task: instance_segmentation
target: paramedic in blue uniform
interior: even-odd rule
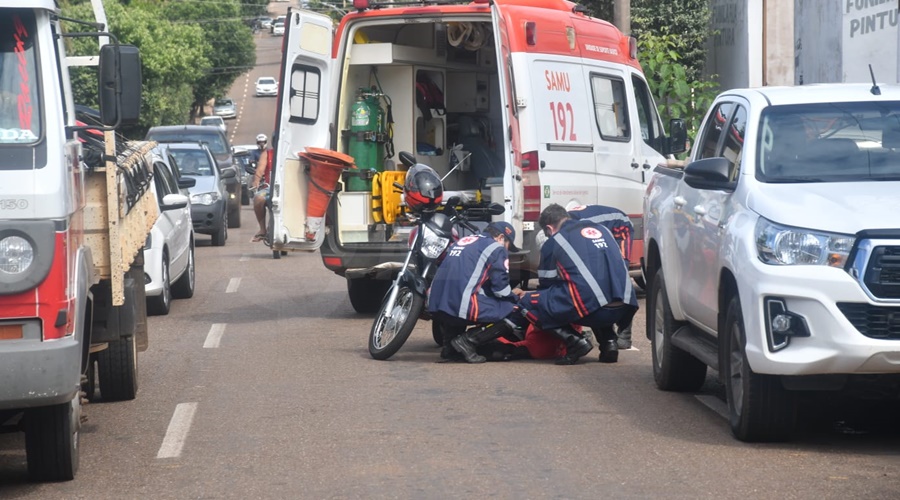
[[[453,339],[465,332],[467,326],[471,325],[501,322],[512,313],[522,291],[518,289],[512,291],[509,281],[509,251],[519,251],[514,244],[515,229],[508,222],[495,222],[488,225],[482,233],[464,237],[449,248],[433,279],[428,298],[428,310],[443,328],[444,348],[441,355],[445,360],[457,357],[450,346]],[[468,362],[484,362],[485,358],[479,356],[472,350],[467,357]],[[483,338],[484,343],[498,337]]]
[[[632,245],[632,240],[634,229],[632,222],[626,213],[616,208],[602,205],[576,206],[568,210],[569,216],[576,220],[587,220],[602,225],[610,230],[626,263],[630,268]],[[632,332],[631,328],[633,315],[616,324],[617,349],[630,349],[632,345]]]
[[[546,330],[563,327],[571,323],[589,327],[594,331],[599,343],[601,362],[614,363],[618,360],[618,348],[612,325],[632,318],[639,306],[625,262],[611,232],[603,226],[587,220],[573,220],[562,206],[553,204],[543,210],[539,218],[539,224],[547,238],[542,246],[538,272],[539,284],[537,291],[524,294],[519,304],[528,320]],[[579,356],[578,351],[556,361],[561,364],[576,362]],[[567,352],[571,351],[567,341]]]

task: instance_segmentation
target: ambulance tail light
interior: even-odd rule
[[[368,9],[369,7],[369,0],[353,0],[353,6],[357,11],[361,12]]]
[[[538,221],[541,210],[541,198],[542,192],[539,172],[541,165],[537,151],[522,152],[522,159],[521,166],[523,174],[524,221]]]
[[[537,221],[539,218],[541,210],[541,186],[523,186],[524,204],[524,221]]]
[[[536,46],[536,23],[532,21],[527,21],[525,24],[525,38],[527,45],[532,46]]]
[[[628,45],[630,58],[634,60],[637,59],[637,38],[633,36],[629,36]]]

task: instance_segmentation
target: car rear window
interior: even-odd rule
[[[165,143],[168,142],[199,142],[206,143],[208,147],[213,154],[224,154],[228,153],[228,149],[222,137],[217,133],[206,133],[182,131],[164,132],[151,132],[148,135],[147,139]]]

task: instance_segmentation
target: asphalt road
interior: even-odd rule
[[[596,349],[578,365],[562,367],[538,360],[477,365],[440,364],[428,323],[421,321],[403,349],[389,361],[371,360],[365,347],[372,317],[354,313],[347,298],[345,281],[324,269],[318,254],[292,253],[277,261],[263,244],[249,242],[254,230],[250,208],[244,206],[242,229],[231,230],[225,247],[210,247],[208,238],[198,235],[196,296],[174,302],[169,316],[150,318],[150,348],[140,356],[140,392],[134,402],[90,403],[85,409],[88,419],[81,436],[81,468],[75,481],[52,484],[28,483],[22,434],[0,435],[0,498],[70,499],[191,498],[736,498],[892,499],[900,497],[900,435],[897,408],[882,404],[839,405],[831,398],[808,399],[800,431],[791,443],[746,445],[733,439],[723,416],[722,388],[712,375],[700,394],[664,393],[654,387],[643,308],[635,320],[635,349],[623,352],[615,366],[596,363]],[[259,35],[259,67],[238,80],[231,95],[240,104],[239,117],[227,123],[234,143],[251,143],[258,132],[270,134],[274,124],[274,99],[252,97],[256,76],[277,74],[280,38]]]

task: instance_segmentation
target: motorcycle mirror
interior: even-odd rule
[[[499,215],[504,214],[505,210],[504,206],[497,203],[492,203],[488,208],[489,213],[492,215]]]
[[[415,156],[410,153],[405,151],[402,151],[398,154],[402,164],[408,167],[411,167],[416,164]]]
[[[446,205],[452,207],[456,207],[460,202],[460,198],[457,196],[452,196],[454,197],[450,197],[446,202]]]

